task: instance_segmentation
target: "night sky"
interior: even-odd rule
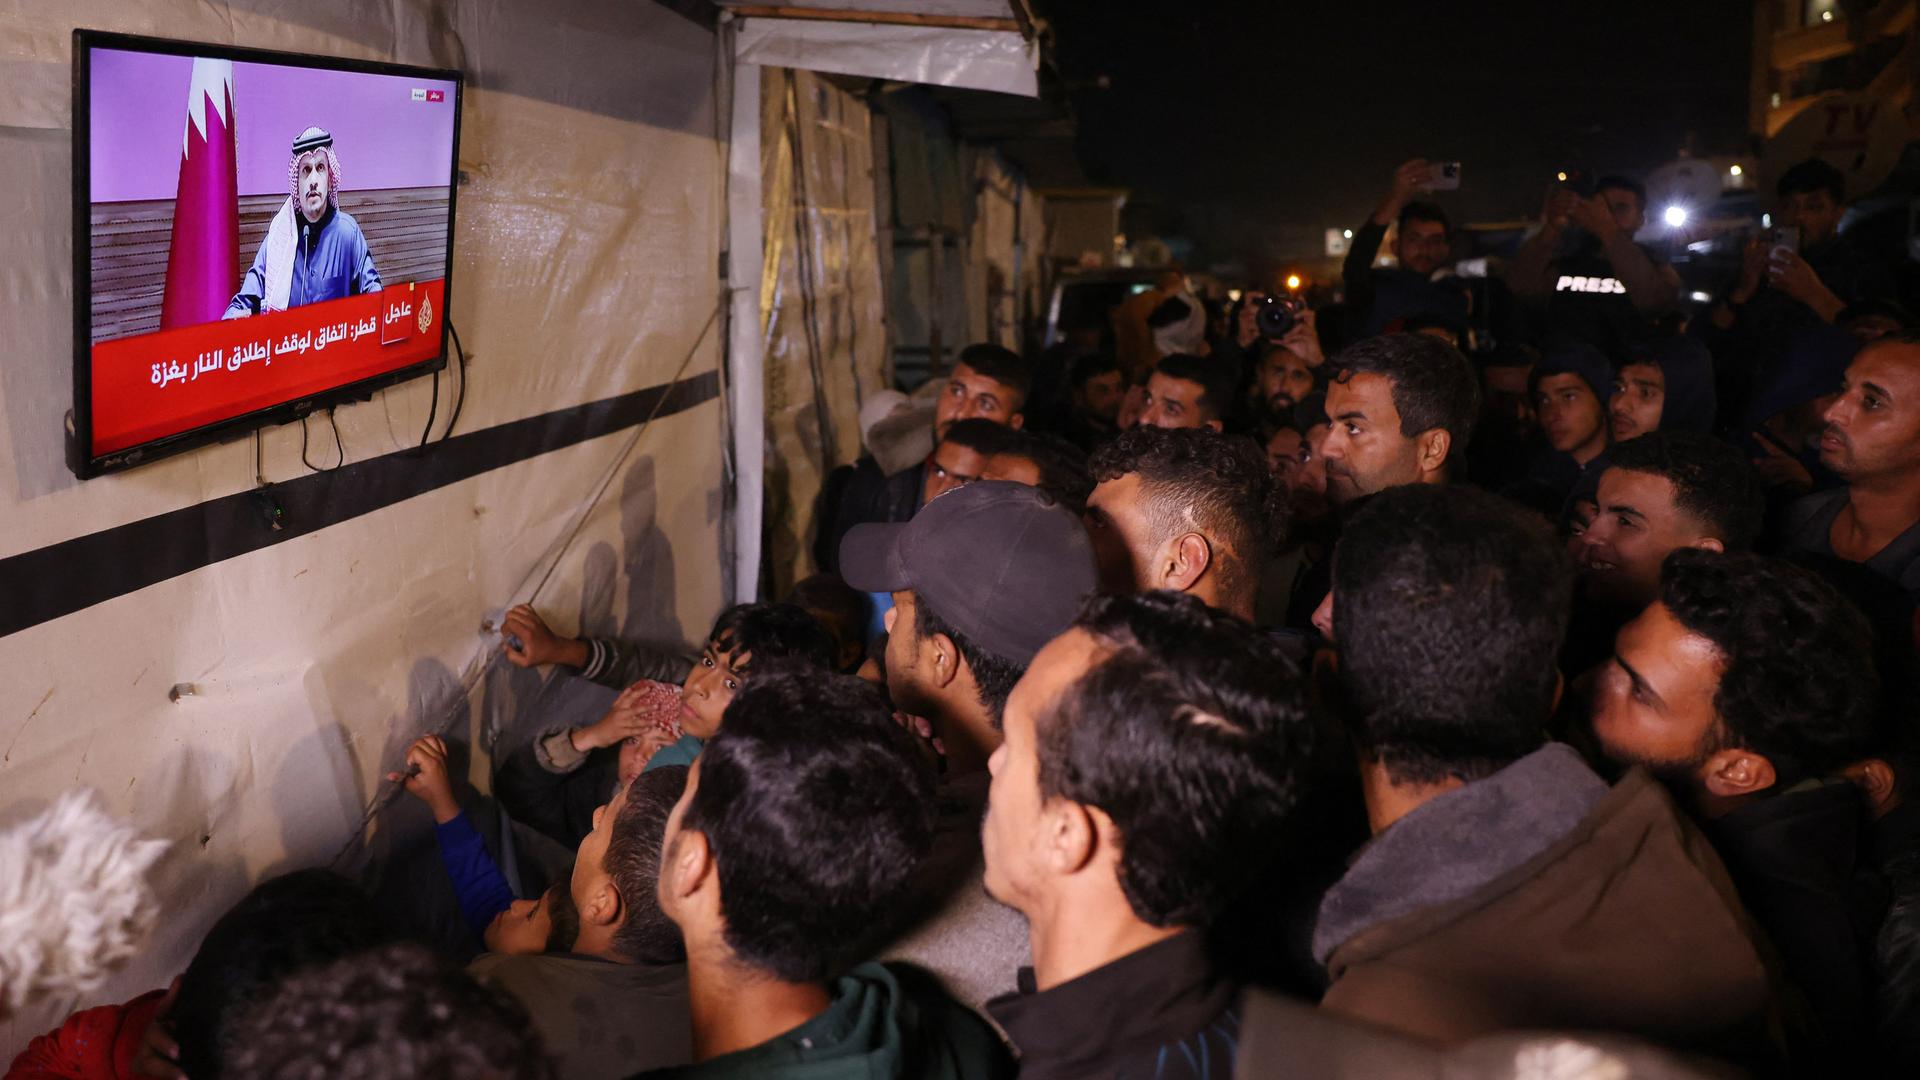
[[[1191,236],[1199,246],[1190,265],[1237,258],[1253,263],[1317,255],[1327,227],[1356,225],[1373,209],[1397,163],[1416,156],[1463,162],[1463,188],[1439,198],[1457,221],[1507,220],[1536,213],[1544,185],[1558,167],[1584,158],[1589,169],[1639,174],[1674,158],[1689,138],[1698,154],[1745,152],[1751,0],[1589,3],[1295,2],[1233,3],[1221,0],[1166,3],[1042,0],[1041,12],[1058,27],[1057,57],[1078,119],[1080,160],[1091,182],[1133,188],[1129,229]],[[1102,74],[1112,81],[1104,91],[1091,85]]]

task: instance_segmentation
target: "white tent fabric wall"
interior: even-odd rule
[[[167,915],[143,956],[111,982],[99,1001],[123,1001],[176,975],[212,919],[263,874],[328,862],[415,733],[451,721],[456,741],[545,719],[592,719],[597,699],[488,662],[481,621],[524,595],[559,556],[539,601],[558,629],[697,640],[720,604],[721,406],[712,398],[652,423],[565,555],[556,550],[632,429],[554,450],[0,637],[0,822],[22,819],[71,786],[95,786],[113,812],[174,844],[156,876]],[[714,136],[715,37],[656,4],[557,0],[462,4],[446,0],[239,0],[226,4],[189,0],[15,0],[0,31],[7,93],[0,96],[0,250],[0,317],[10,348],[0,371],[0,559],[251,488],[255,447],[244,439],[81,484],[62,466],[59,421],[70,400],[69,33],[77,26],[465,69],[468,73],[451,316],[472,354],[462,433],[688,378],[710,386],[720,358],[718,258],[724,149]],[[392,453],[417,439],[428,412],[429,382],[419,379],[337,412],[348,463]],[[49,1000],[0,1024],[0,1062],[77,1003]],[[290,426],[263,432],[266,478],[305,475]],[[426,830],[425,813],[407,800],[380,818],[379,830]],[[198,693],[170,705],[167,688],[183,681]]]
[[[1043,213],[1042,203],[1019,173],[989,148],[968,148],[974,180],[975,201],[967,250],[970,260],[966,278],[970,341],[986,341],[1022,351],[1024,328],[1031,311],[1039,249],[1033,244],[1034,230]]]
[[[891,347],[874,212],[874,161],[871,112],[864,101],[812,72],[762,68],[761,138],[765,219],[761,307],[766,323],[764,370],[767,430],[766,483],[770,595],[777,596],[811,571],[815,502],[827,472],[860,456],[862,445],[855,421],[861,400],[890,384]]]
[[[1037,95],[1037,47],[1017,32],[934,26],[893,25],[865,22],[826,22],[756,17],[744,19],[737,56],[748,62],[911,82],[989,90],[1032,96]]]

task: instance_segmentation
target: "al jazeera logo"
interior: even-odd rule
[[[423,296],[418,310],[417,325],[419,332],[423,334],[427,332],[431,325],[433,316],[433,309],[431,305],[430,298]]]

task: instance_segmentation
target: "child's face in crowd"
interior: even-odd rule
[[[683,684],[681,719],[684,732],[701,739],[708,739],[719,729],[723,713],[739,686],[741,677],[735,667],[744,668],[749,660],[748,654],[735,655],[729,647],[719,642],[710,642]]]

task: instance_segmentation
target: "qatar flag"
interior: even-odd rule
[[[238,200],[233,98],[234,71],[232,61],[194,58],[160,324],[163,330],[220,320],[238,285],[236,266],[238,239]]]

